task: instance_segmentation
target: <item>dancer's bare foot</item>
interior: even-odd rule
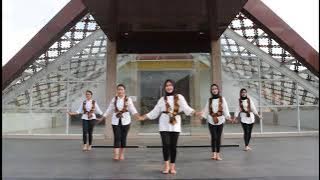
[[[119,160],[124,160],[125,158],[124,157],[124,153],[120,153]]]
[[[170,161],[165,161],[164,167],[162,171],[163,174],[168,174],[170,169],[169,162]]]
[[[211,159],[216,160],[217,156],[216,152],[213,152]]]
[[[88,145],[86,144],[84,144],[82,149],[83,151],[87,151],[88,149]]]
[[[176,174],[177,172],[176,171],[175,164],[173,163],[171,163],[170,168],[170,173],[172,174]]]
[[[119,154],[114,154],[113,160],[119,160]]]
[[[119,148],[114,148],[114,153],[113,160],[119,160]]]
[[[120,148],[119,159],[120,160],[124,160],[124,148]]]
[[[220,153],[217,153],[217,155],[216,160],[221,161],[223,159],[220,157]]]
[[[88,151],[91,151],[92,150],[92,146],[90,144],[87,148]]]

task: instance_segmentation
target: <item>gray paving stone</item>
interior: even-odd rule
[[[223,161],[216,161],[210,160],[210,147],[178,148],[178,152],[176,164],[178,173],[175,175],[166,175],[159,173],[162,166],[162,152],[161,148],[127,148],[126,160],[117,162],[112,160],[112,148],[95,148],[90,152],[81,152],[81,141],[77,140],[68,140],[2,139],[2,173],[3,179],[111,179],[220,179],[224,180],[231,179],[241,180],[245,179],[256,180],[273,180],[277,179],[300,180],[319,179],[319,137],[289,137],[287,138],[259,138],[251,140],[253,151],[248,152],[242,151],[242,145],[239,147],[225,147],[221,149]],[[228,139],[228,143],[237,144],[242,144],[242,139]]]

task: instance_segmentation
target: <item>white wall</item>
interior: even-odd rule
[[[263,115],[263,124],[276,125],[282,126],[293,127],[297,128],[297,118],[298,120],[297,113],[297,109],[294,109],[290,110],[287,109],[276,112],[264,112]],[[300,109],[300,126],[301,130],[304,130],[304,128],[308,130],[319,130],[319,110],[317,109]],[[275,116],[278,116],[276,121]]]
[[[310,128],[319,130],[319,110],[317,107],[316,109],[304,110],[300,110],[300,124],[301,122],[300,127],[303,128]]]
[[[61,126],[65,126],[65,123],[66,115],[62,113],[33,113],[33,115],[30,114],[32,113],[2,113],[2,132],[6,133],[7,132],[21,131],[25,130],[43,128],[51,128],[55,126],[57,127]]]

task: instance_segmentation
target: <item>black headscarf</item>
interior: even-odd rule
[[[219,86],[216,84],[212,84],[210,87],[210,92],[213,99],[216,99],[220,97],[220,93]],[[218,88],[218,94],[214,95],[212,91],[212,87],[215,86]]]
[[[246,92],[248,91],[244,88],[243,87],[240,91],[240,99],[243,100],[247,99],[247,96],[243,97],[241,94],[242,91],[246,91]]]
[[[164,84],[163,87],[164,93],[165,91],[165,96],[170,96],[175,94],[175,82],[172,80],[171,79],[167,79]],[[169,81],[171,83],[173,87],[173,91],[170,93],[168,93],[165,89],[166,85]]]

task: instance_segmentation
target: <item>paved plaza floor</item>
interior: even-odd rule
[[[255,138],[252,141],[252,151],[248,152],[242,151],[243,143],[241,138],[231,139],[225,139],[224,144],[239,144],[241,147],[224,147],[221,149],[223,161],[215,161],[210,159],[210,147],[179,147],[176,164],[177,168],[177,175],[166,175],[159,173],[162,166],[162,149],[157,147],[152,147],[142,146],[138,148],[127,148],[126,160],[116,162],[112,160],[112,148],[95,148],[90,152],[82,152],[80,146],[82,145],[80,140],[25,139],[2,139],[2,175],[3,179],[100,179],[221,179],[219,180],[229,179],[272,180],[276,179],[295,180],[312,180],[319,179],[319,136],[314,136],[310,137],[289,137]],[[203,142],[209,145],[209,141],[197,140],[188,141],[181,139],[179,146],[196,144],[196,142]],[[95,145],[103,145],[101,141],[95,141]],[[131,140],[130,145],[136,145]]]

